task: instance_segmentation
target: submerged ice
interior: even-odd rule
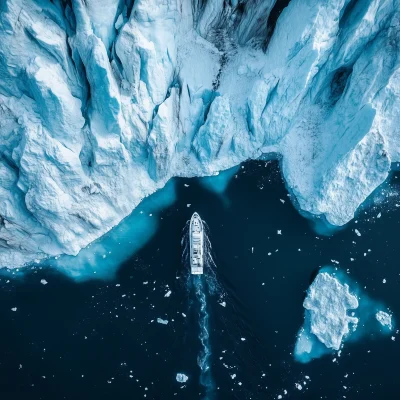
[[[313,215],[321,215],[331,224],[342,225],[349,221],[358,207],[374,189],[386,179],[392,162],[400,161],[398,128],[400,116],[399,21],[399,1],[303,0],[206,1],[190,0],[83,1],[3,0],[0,9],[0,266],[15,267],[29,261],[62,254],[73,255],[118,224],[147,196],[162,187],[172,176],[200,176],[211,175],[267,153],[281,156],[283,174],[301,209]]]
[[[378,323],[390,332],[392,328],[392,315],[387,312],[378,309],[381,305],[377,302],[370,299],[366,293],[360,292],[354,283],[348,280],[349,284],[344,283],[340,272],[333,272],[328,268],[324,268],[317,276],[307,291],[307,295],[303,303],[305,310],[304,324],[297,335],[294,354],[297,361],[308,362],[323,355],[338,351],[339,357],[344,341],[349,340],[358,340],[363,334],[375,331]]]

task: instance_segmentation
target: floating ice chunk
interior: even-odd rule
[[[226,307],[226,302],[224,301],[220,303],[219,303],[222,307]]]
[[[347,315],[347,310],[358,308],[358,302],[357,297],[349,293],[349,288],[347,284],[342,285],[339,281],[328,273],[324,272],[318,275],[310,287],[308,293],[303,305],[310,313],[311,331],[326,347],[339,350],[343,337],[349,333],[349,323],[358,324],[358,319]]]
[[[382,311],[378,311],[375,315],[378,321],[382,326],[386,327],[390,330],[392,330],[392,315],[386,312]]]
[[[167,325],[169,321],[168,320],[164,320],[160,318],[157,318],[157,323],[165,325]]]
[[[308,291],[307,297],[304,301],[303,305],[306,310],[305,321],[303,328],[299,331],[295,349],[295,356],[300,361],[306,362],[313,358],[318,357],[327,352],[327,349],[339,350],[343,339],[350,331],[349,324],[353,324],[353,329],[355,330],[358,322],[357,318],[348,315],[348,310],[358,308],[358,302],[357,297],[351,294],[347,284],[342,285],[337,278],[326,272],[323,272],[318,274]]]
[[[170,296],[172,292],[170,289],[164,296],[165,297],[170,297]]]
[[[182,373],[177,373],[176,377],[176,381],[181,383],[185,383],[189,379],[188,376]]]
[[[297,383],[295,383],[296,390],[297,389],[301,391],[302,389],[302,385],[301,385]]]
[[[48,283],[45,279],[41,279],[40,283],[43,285],[47,285]]]
[[[356,235],[360,237],[361,235],[360,231],[357,229],[353,230],[355,231]]]
[[[385,278],[382,280],[382,283],[386,284],[385,283],[387,282]]]
[[[17,307],[15,307],[11,308],[12,311],[15,312],[17,311]]]

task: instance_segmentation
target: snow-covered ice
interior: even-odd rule
[[[349,324],[357,325],[358,319],[348,315],[348,310],[356,309],[358,306],[358,298],[349,292],[349,288],[347,284],[342,285],[339,280],[328,273],[324,272],[318,275],[310,287],[306,298],[303,304],[304,308],[310,312],[311,331],[326,347],[339,350],[343,337],[349,333]]]
[[[392,315],[384,311],[380,310],[375,315],[377,320],[382,326],[387,328],[390,330],[392,330]]]
[[[332,267],[324,267],[310,286],[303,304],[305,311],[304,323],[297,336],[294,354],[296,360],[302,362],[308,362],[329,353],[337,352],[338,357],[342,356],[343,343],[348,340],[355,341],[364,336],[370,337],[372,333],[376,334],[378,321],[381,327],[380,333],[387,334],[392,331],[394,322],[392,312],[382,310],[383,306],[381,302],[371,299],[365,291],[359,289],[356,283],[350,280],[345,272]],[[332,362],[338,362],[336,356]]]
[[[167,320],[165,320],[161,318],[157,318],[157,323],[165,325],[167,325],[169,321]]]
[[[338,279],[327,272],[321,272],[317,276],[309,288],[305,299],[303,305],[306,310],[305,321],[304,325],[299,332],[295,348],[295,355],[298,360],[302,361],[306,361],[319,356],[327,350],[339,350],[344,337],[350,333],[350,324],[354,330],[358,324],[358,319],[348,314],[350,310],[358,309],[358,302],[357,297],[350,293],[348,284],[341,284]]]
[[[208,0],[205,7],[193,6],[190,1],[168,0],[107,1],[100,5],[94,0],[63,2],[20,0],[3,0],[0,16],[0,229],[0,266],[14,268],[30,261],[63,254],[74,255],[122,221],[147,196],[162,188],[172,176],[213,176],[246,160],[266,154],[281,155],[283,175],[300,208],[310,214],[323,216],[330,224],[342,225],[352,219],[358,207],[388,176],[392,163],[399,161],[400,84],[399,53],[399,1],[366,0],[356,3],[344,0],[291,0],[279,17],[274,28],[266,24],[276,1],[251,2],[244,13],[240,13],[235,1]],[[216,190],[226,187],[226,180],[221,182]]]
[[[176,377],[176,381],[181,383],[185,383],[189,379],[188,376],[182,373],[177,373]]]

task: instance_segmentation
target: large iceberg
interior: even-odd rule
[[[397,0],[113,0],[2,0],[0,8],[0,266],[15,267],[32,260],[60,254],[75,254],[117,224],[135,208],[142,199],[162,187],[172,176],[206,176],[230,168],[245,160],[267,154],[281,155],[283,174],[301,209],[308,214],[321,216],[333,225],[343,225],[351,219],[360,204],[388,175],[392,162],[400,161],[399,131],[400,121],[400,8]]]
[[[319,356],[330,349],[336,351],[340,349],[344,337],[350,333],[350,327],[355,330],[359,319],[348,314],[351,310],[357,309],[359,304],[357,297],[350,293],[348,284],[341,284],[339,280],[327,272],[321,272],[316,277],[309,289],[303,305],[306,310],[305,324],[299,332],[294,354],[299,361],[308,361]]]
[[[394,328],[394,321],[393,314],[380,302],[370,298],[367,293],[363,290],[345,274],[336,268],[328,267],[323,267],[310,286],[303,304],[305,311],[304,323],[298,333],[294,351],[294,356],[297,361],[305,363],[322,356],[338,351],[339,357],[345,341],[356,341],[364,337],[373,337],[377,334],[389,334]]]

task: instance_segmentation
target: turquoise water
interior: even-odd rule
[[[393,333],[395,341],[378,329],[364,328],[346,342],[340,357],[330,353],[307,364],[298,363],[293,356],[296,336],[305,319],[302,303],[307,289],[321,267],[330,266],[369,300],[362,303],[367,311],[376,306],[389,307],[395,316],[400,315],[400,300],[398,296],[399,274],[397,242],[399,192],[396,173],[386,186],[374,193],[367,205],[348,226],[331,236],[317,234],[310,221],[301,216],[293,206],[281,177],[277,162],[247,162],[238,170],[227,173],[230,177],[217,185],[227,184],[225,190],[212,190],[199,179],[175,179],[166,189],[149,198],[118,227],[78,256],[49,261],[53,268],[41,265],[17,277],[11,274],[1,277],[0,308],[2,321],[0,363],[0,391],[2,399],[76,399],[85,398],[108,399],[276,399],[280,396],[293,399],[340,398],[357,399],[398,398],[397,363],[400,356],[398,333]],[[210,269],[210,276],[196,282],[190,277],[183,258],[185,226],[194,210],[208,223],[213,263]],[[184,373],[190,378],[184,385],[175,381],[176,373]],[[169,321],[166,325],[157,323],[157,318]]]

